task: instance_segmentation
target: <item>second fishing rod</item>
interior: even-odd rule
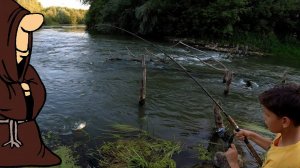
[[[234,127],[235,131],[239,132],[240,130],[239,126],[237,124],[231,116],[225,112],[225,111],[221,106],[212,96],[200,83],[197,79],[188,72],[186,68],[179,63],[172,57],[168,54],[163,51],[160,47],[149,41],[129,31],[119,27],[111,25],[103,24],[99,25],[102,26],[106,26],[115,28],[125,32],[143,41],[156,48],[166,56],[170,59],[183,70],[183,72],[191,78],[204,92],[220,109],[227,119],[232,126]],[[246,136],[244,139],[244,142],[250,151],[250,152],[260,166],[262,166],[263,163],[261,159],[247,138]]]

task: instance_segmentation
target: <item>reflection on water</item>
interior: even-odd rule
[[[145,48],[160,56],[164,56],[154,48],[138,40],[126,37],[116,36],[103,36],[90,35],[81,30],[72,30],[64,28],[41,29],[34,36],[34,46],[31,62],[39,73],[47,89],[47,101],[38,119],[41,129],[45,131],[50,130],[61,135],[68,135],[73,133],[75,124],[85,122],[84,130],[99,141],[110,139],[112,135],[104,133],[112,130],[111,126],[117,123],[129,125],[149,131],[152,135],[183,142],[187,147],[208,141],[213,131],[214,121],[212,106],[212,101],[183,73],[173,63],[165,64],[155,62],[147,63],[147,97],[145,107],[139,109],[138,104],[139,90],[142,71],[140,63],[126,60],[132,59],[132,55],[138,57],[145,54]],[[238,123],[249,122],[263,126],[263,120],[257,98],[258,94],[280,81],[284,71],[288,71],[288,81],[295,81],[300,82],[300,73],[298,69],[267,62],[267,60],[255,57],[241,58],[227,58],[225,54],[210,52],[206,55],[198,55],[204,60],[211,56],[220,61],[235,72],[235,76],[229,97],[223,97],[222,73],[205,66],[195,58],[187,58],[184,54],[188,51],[183,47],[165,48],[175,59],[188,68],[193,70],[193,74],[217,99],[221,100],[225,111],[238,121]],[[250,80],[258,86],[251,89],[243,87],[241,81]],[[121,58],[121,61],[109,61],[108,58]],[[159,44],[167,46],[169,44]]]

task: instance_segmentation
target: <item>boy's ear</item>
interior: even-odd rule
[[[20,27],[21,27],[23,31],[28,32],[32,32],[37,30],[42,26],[44,19],[44,18],[42,14],[35,13],[33,14],[29,14],[24,16],[20,23]]]
[[[291,119],[287,117],[282,117],[282,124],[283,128],[285,128],[289,127],[292,123]]]

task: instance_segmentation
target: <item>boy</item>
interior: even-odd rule
[[[254,132],[246,130],[242,130],[236,133],[236,137],[242,140],[246,137],[254,142],[263,148],[263,149],[268,150],[264,163],[262,167],[265,168],[300,168],[300,161],[299,157],[300,153],[300,85],[291,83],[278,86],[264,92],[259,96],[259,100],[263,107],[263,112],[264,120],[266,125],[270,131],[277,134],[276,138],[272,141],[271,139],[265,138],[261,136]],[[231,147],[225,154],[229,164],[233,168],[238,168],[237,157],[237,151],[234,145],[232,143]]]

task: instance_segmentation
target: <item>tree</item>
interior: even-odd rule
[[[283,40],[289,37],[297,37],[299,40],[299,29],[300,1],[298,0],[208,0],[96,0],[82,0],[83,3],[88,3],[91,5],[87,15],[87,26],[89,30],[95,29],[98,30],[99,25],[104,23],[122,27],[133,32],[145,35],[163,35],[192,36],[196,37],[207,36],[215,38],[228,38],[239,34],[252,33],[266,36],[275,34],[278,38]]]
[[[18,3],[31,12],[36,13],[41,13],[44,15],[45,23],[46,25],[57,24],[84,24],[85,20],[86,10],[74,9],[65,8],[61,7],[55,7],[43,8],[40,3],[36,0],[17,0]]]

